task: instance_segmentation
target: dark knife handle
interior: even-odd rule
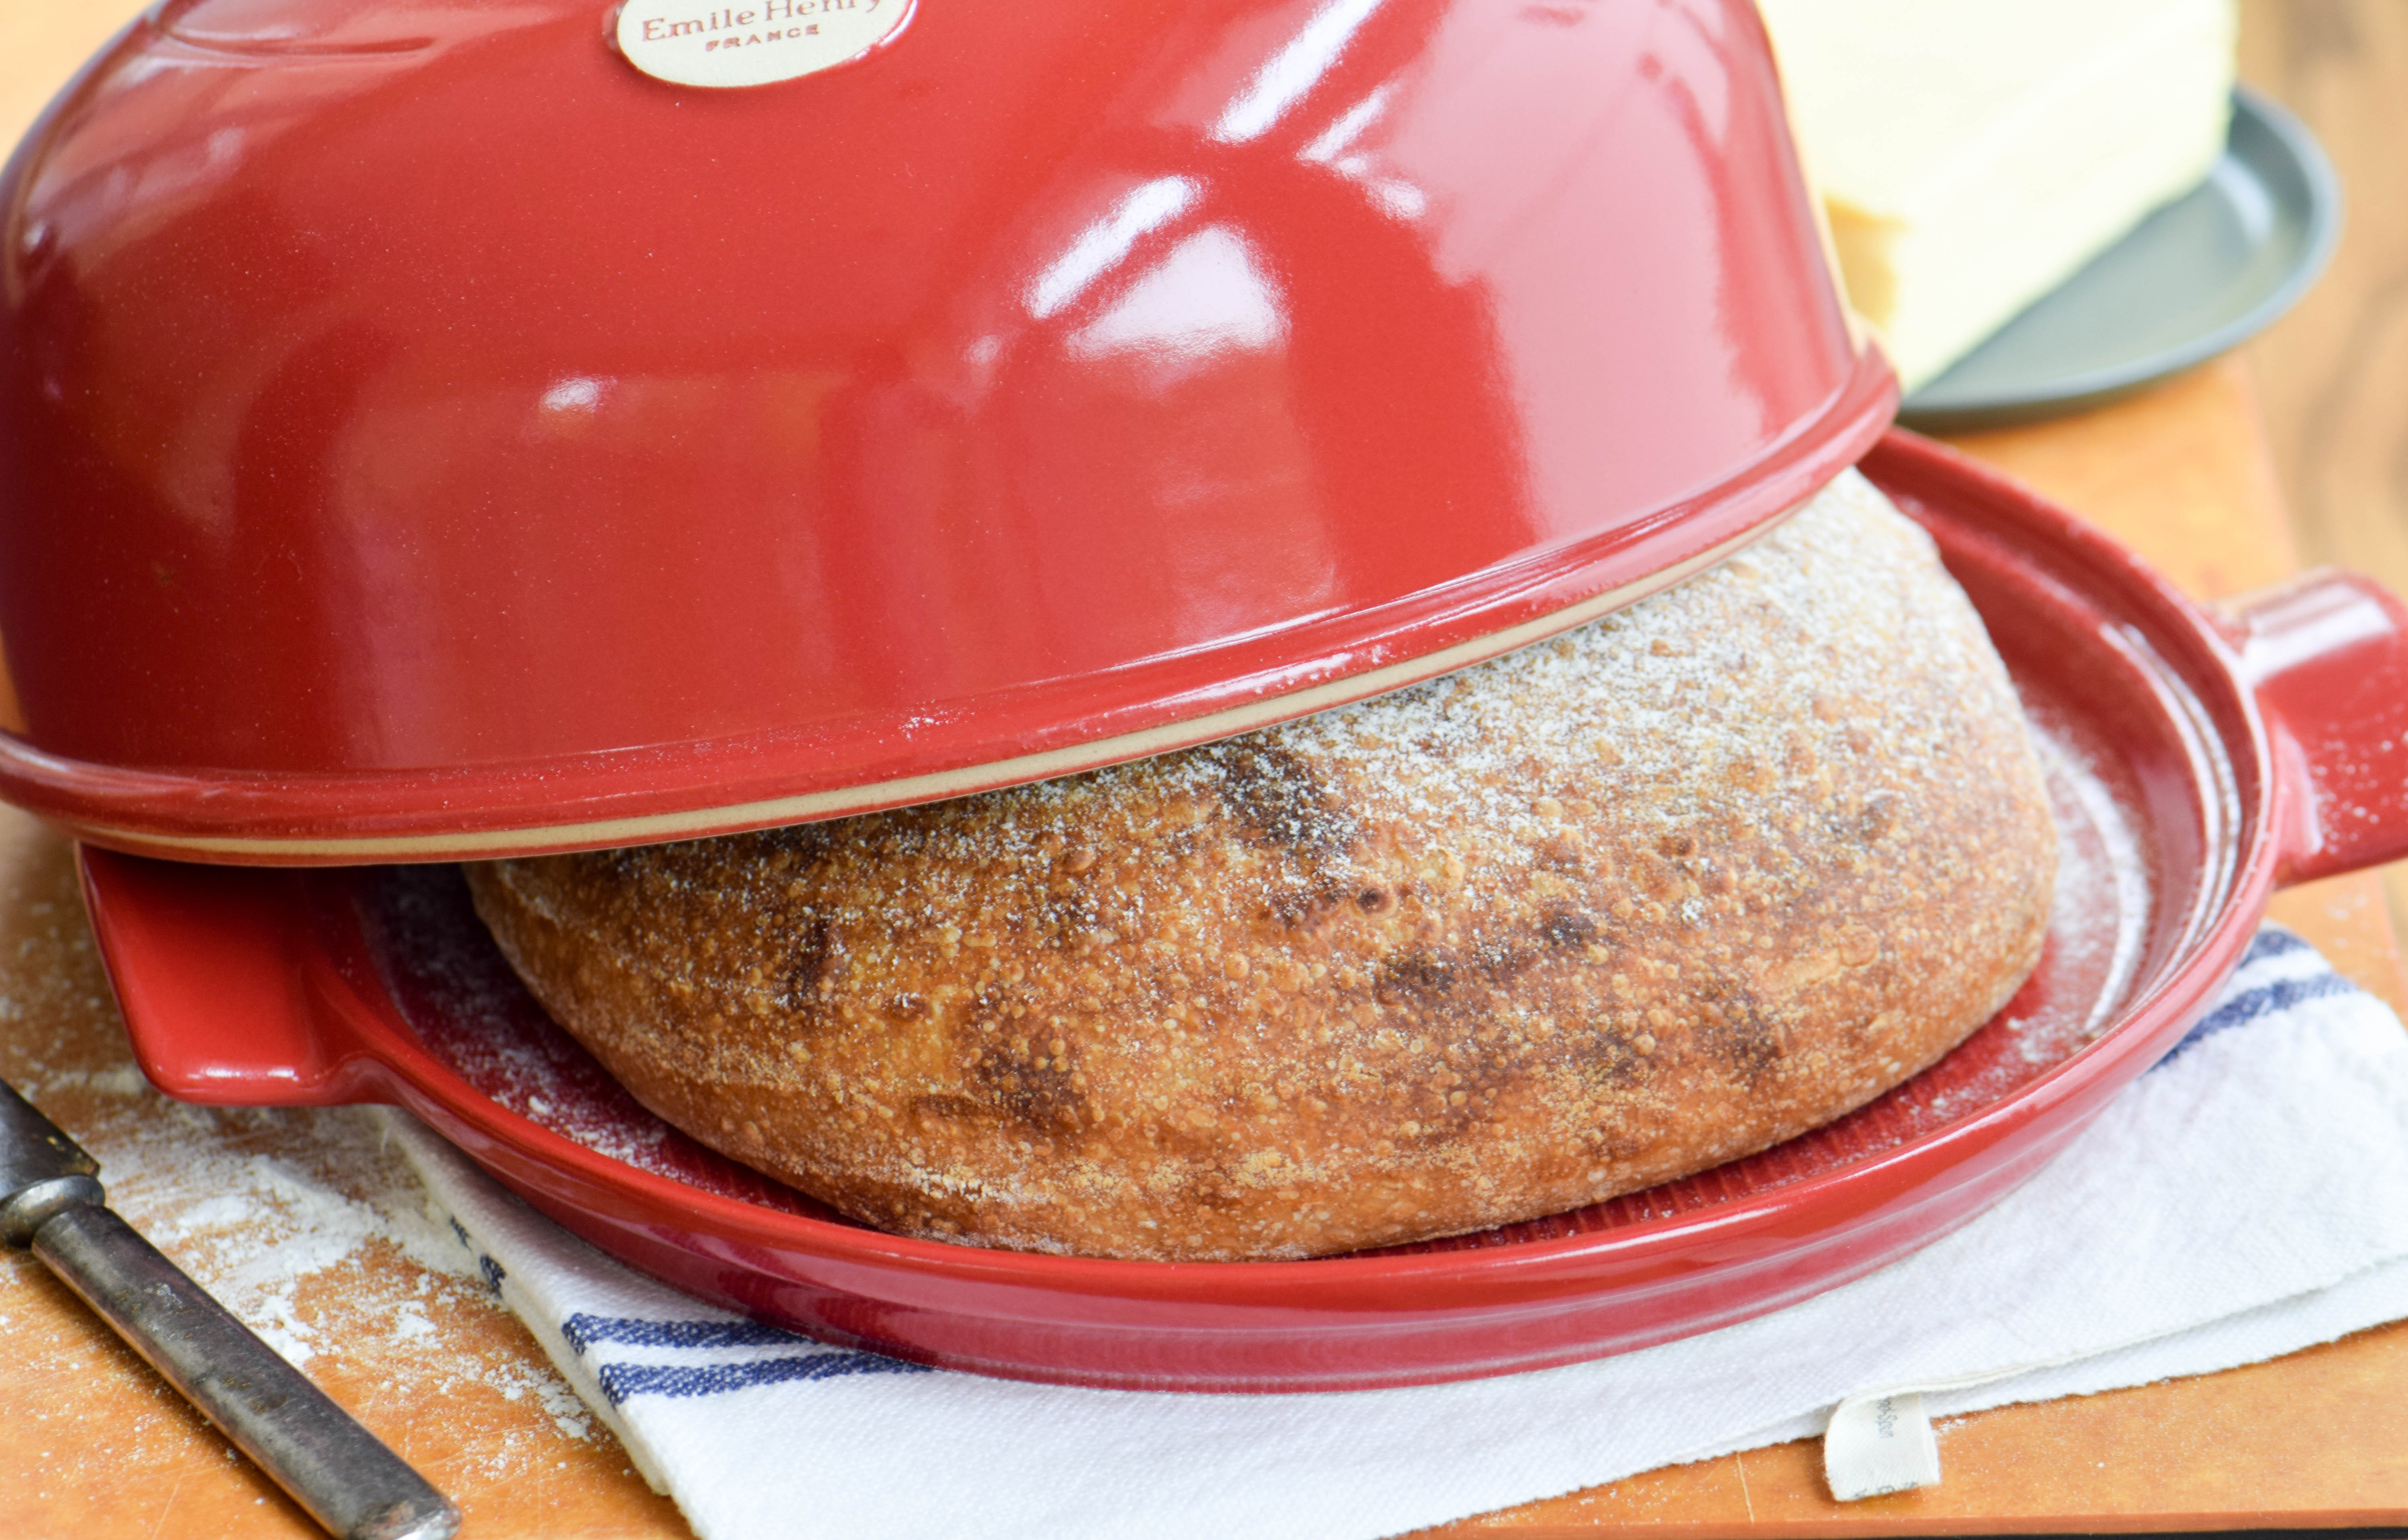
[[[330,1533],[348,1540],[448,1540],[461,1522],[452,1505],[405,1462],[277,1354],[113,1212],[87,1203],[68,1205],[46,1219],[32,1236],[31,1248],[91,1307]]]

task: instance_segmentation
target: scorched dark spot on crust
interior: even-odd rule
[[[1598,934],[1598,927],[1595,920],[1587,914],[1562,908],[1550,914],[1540,924],[1539,933],[1543,944],[1552,948],[1584,947],[1595,941]]]
[[[996,1046],[980,1053],[972,1069],[973,1079],[982,1091],[981,1100],[1010,1122],[1048,1134],[1078,1128],[1081,1099],[1073,1087],[1070,1070],[1054,1067],[1049,1056],[1032,1054],[1027,1048]]]
[[[1219,771],[1221,794],[1226,803],[1265,845],[1299,856],[1324,858],[1340,855],[1352,848],[1359,836],[1358,820],[1335,803],[1314,769],[1295,751],[1268,743],[1234,742],[1212,746],[1200,752]]]
[[[832,948],[832,925],[824,915],[812,915],[803,921],[787,965],[778,1002],[787,1009],[815,1015],[824,1011],[824,1005],[820,994],[820,986],[826,977]]]

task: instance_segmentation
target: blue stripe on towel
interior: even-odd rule
[[[2168,1063],[2204,1038],[2312,1000],[2356,992],[2357,987],[2329,969],[2305,977],[2283,979],[2231,994],[2196,1022],[2158,1064]],[[2267,929],[2255,935],[2235,974],[2257,962],[2312,949],[2307,942],[2285,931]]]
[[[2356,992],[2356,986],[2333,974],[2326,974],[2303,978],[2284,980],[2233,996],[2196,1023],[2161,1062],[2167,1062],[2209,1035],[2242,1025],[2273,1012],[2286,1010],[2305,1001]]]
[[[608,1318],[577,1312],[563,1323],[562,1332],[572,1349],[581,1357],[593,1344],[614,1342],[639,1348],[694,1348],[808,1344],[810,1340],[792,1332],[752,1321],[666,1320],[634,1318]]]
[[[2257,932],[2236,969],[2272,958],[2313,949],[2309,943],[2288,931],[2268,928]]]
[[[615,1406],[637,1395],[652,1394],[677,1398],[707,1396],[759,1385],[793,1381],[811,1381],[862,1374],[916,1374],[932,1372],[927,1366],[861,1351],[833,1350],[819,1353],[700,1367],[613,1363],[601,1366],[596,1376],[609,1401]]]

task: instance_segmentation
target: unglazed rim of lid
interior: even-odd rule
[[[628,26],[682,26],[675,0],[609,13],[556,0],[502,10],[429,0],[330,11],[294,0],[175,0],[129,31],[55,103],[0,179],[0,795],[117,849],[263,864],[455,859],[649,842],[861,812],[1042,778],[1212,739],[1382,692],[1542,638],[1673,583],[1750,540],[1870,448],[1896,406],[1888,365],[1848,328],[1825,265],[1759,26],[1740,0],[1507,14],[1463,0],[1096,5],[1068,18],[929,0],[831,50],[693,35],[761,53],[667,61],[617,41]]]

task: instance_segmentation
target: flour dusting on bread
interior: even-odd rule
[[[480,911],[546,1007],[670,1122],[868,1222],[910,1233],[1047,1250],[1186,1260],[1312,1255],[1473,1230],[1572,1208],[1757,1150],[1857,1106],[1942,1055],[1998,1008],[2039,958],[2057,843],[2014,694],[1975,616],[1920,532],[1852,472],[1761,540],[1708,573],[1573,633],[1412,689],[1221,743],[1050,782],[890,813],[680,845],[502,863],[470,871]]]

